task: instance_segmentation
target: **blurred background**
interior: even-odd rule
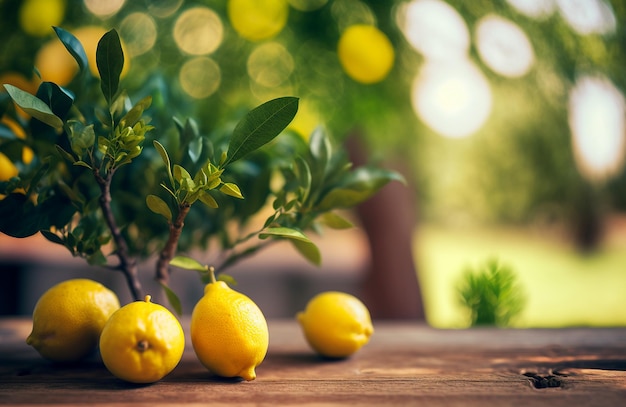
[[[473,323],[471,292],[486,301],[485,286],[495,285],[493,308],[516,310],[506,324],[516,326],[626,325],[626,173],[623,168],[626,138],[626,3],[620,0],[387,0],[185,0],[0,0],[0,81],[34,93],[41,79],[69,86],[78,68],[50,27],[59,26],[73,33],[93,57],[98,39],[111,27],[119,31],[127,58],[122,85],[132,95],[153,94],[155,110],[165,117],[194,117],[201,128],[212,129],[238,109],[290,94],[300,98],[300,109],[290,129],[306,137],[320,124],[327,128],[338,144],[345,144],[357,161],[363,157],[400,171],[409,181],[407,187],[384,188],[379,200],[350,214],[359,226],[352,231],[330,232],[318,238],[324,260],[320,269],[308,265],[289,250],[278,247],[240,264],[231,274],[239,281],[238,289],[250,295],[270,317],[291,317],[315,292],[333,288],[374,298],[376,292],[397,290],[397,297],[411,297],[400,306],[414,307],[407,313],[436,327],[462,327]],[[52,282],[72,276],[89,276],[115,287],[124,301],[125,287],[121,276],[92,268],[50,243],[36,237],[19,240],[0,235],[0,274],[2,282],[1,314],[29,315],[37,298]],[[173,288],[192,300],[201,292],[196,276],[173,275]],[[468,278],[488,269],[494,260],[507,272],[504,280]],[[0,182],[15,175],[15,168],[0,154]],[[396,285],[380,282],[409,271],[416,280]],[[148,264],[142,272],[149,288],[152,272]],[[408,255],[411,264],[393,261]],[[163,133],[174,126],[162,125]]]

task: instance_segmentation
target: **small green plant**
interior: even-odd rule
[[[459,299],[463,307],[469,312],[470,326],[483,326],[487,325],[506,326],[521,312],[525,305],[526,300],[523,290],[513,270],[494,259],[488,261],[478,269],[469,268],[464,272],[457,289]]]

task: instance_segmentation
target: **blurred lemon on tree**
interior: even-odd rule
[[[24,32],[30,35],[38,37],[43,37],[52,34],[52,26],[59,26],[62,22],[65,16],[66,0],[25,0],[22,4],[19,11],[19,23]]]
[[[289,10],[289,6],[287,0],[229,0],[227,12],[231,23],[233,27],[241,37],[253,41],[257,41],[270,38],[278,34],[286,25]]]
[[[87,356],[97,348],[101,332],[108,319],[120,306],[119,301],[115,293],[100,283],[89,279],[72,279],[60,283],[47,290],[38,300],[33,311],[33,329],[25,342],[34,347],[43,357],[55,361],[64,362],[75,361]]]
[[[195,353],[202,364],[212,372],[223,377],[240,377],[248,381],[254,380],[256,376],[255,369],[263,360],[267,352],[269,341],[269,334],[267,325],[264,315],[255,303],[249,298],[243,294],[231,289],[224,281],[215,281],[212,268],[210,271],[212,282],[205,286],[204,295],[195,306],[192,313],[190,330],[192,343]]]
[[[393,66],[395,53],[393,46],[387,36],[376,27],[369,25],[356,24],[349,27],[342,33],[338,45],[338,57],[345,72],[354,80],[366,84],[372,84],[383,80],[388,74]]]
[[[54,38],[42,46],[36,56],[35,61],[35,65],[40,73],[42,80],[53,82],[61,86],[67,86],[78,72],[78,64],[58,38]],[[82,44],[87,56],[90,71],[95,77],[99,77],[96,61],[96,54],[98,42],[107,31],[105,28],[98,26],[85,26],[70,31]],[[122,48],[124,52],[124,66],[121,75],[123,78],[128,71],[130,63],[130,59],[124,43],[122,41]]]
[[[341,358],[346,357],[354,353],[367,343],[374,331],[369,312],[365,305],[357,298],[349,294],[335,291],[328,291],[317,295],[309,301],[304,311],[297,314],[297,319],[303,330],[305,337],[312,348],[318,353],[323,356],[335,358]]]
[[[26,134],[23,128],[14,120],[10,118],[5,116],[0,121],[2,123],[6,126],[19,138],[23,140],[26,139]],[[34,157],[34,153],[32,149],[28,146],[24,146],[22,152],[22,162],[27,165],[31,162]]]
[[[0,181],[8,181],[9,179],[18,175],[18,169],[8,157],[4,154],[0,152]]]
[[[104,364],[112,374],[123,380],[135,383],[150,383],[158,381],[173,370],[178,364],[183,355],[185,342],[184,333],[181,325],[177,318],[165,307],[151,302],[151,298],[148,294],[143,301],[135,301],[124,306],[114,313],[103,328],[100,340],[100,351]]]

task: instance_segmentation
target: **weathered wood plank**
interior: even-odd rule
[[[264,363],[259,367],[257,380],[249,383],[216,378],[201,365],[188,348],[180,365],[165,379],[153,385],[141,386],[127,384],[111,376],[97,358],[71,366],[58,366],[43,360],[22,342],[28,330],[28,321],[0,321],[0,404],[107,405],[123,404],[142,405],[298,405],[332,406],[349,404],[370,406],[413,405],[444,406],[511,406],[528,405],[573,406],[623,405],[626,400],[626,328],[602,329],[516,330],[481,329],[456,331],[437,330],[421,325],[378,323],[371,343],[350,359],[335,361],[320,359],[310,351],[294,322],[270,321],[270,350]]]

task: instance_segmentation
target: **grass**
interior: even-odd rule
[[[469,266],[475,267],[484,264],[487,259],[496,258],[513,269],[525,291],[527,300],[525,308],[512,325],[516,327],[607,326],[626,326],[626,244],[622,241],[607,242],[594,254],[583,254],[578,252],[568,243],[537,231],[522,229],[451,229],[424,224],[416,235],[415,247],[428,322],[435,327],[448,328],[463,327],[467,325],[466,317],[458,299],[455,288],[463,271]]]

